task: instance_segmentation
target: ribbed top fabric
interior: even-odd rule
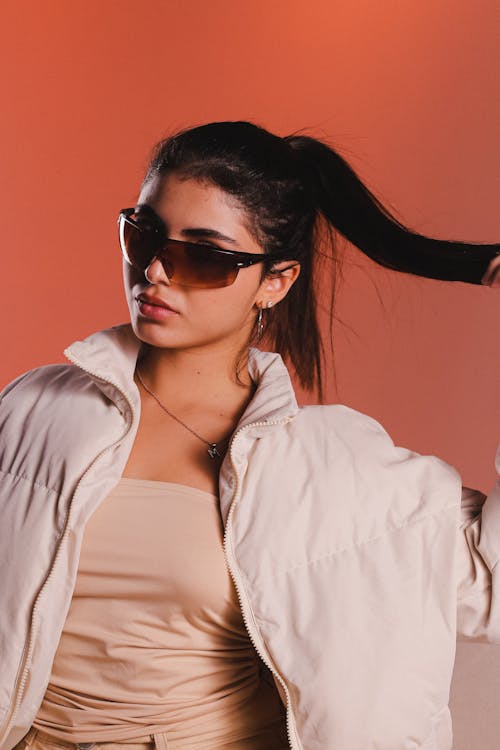
[[[85,528],[75,589],[52,668],[51,678],[33,726],[59,739],[73,742],[116,741],[138,737],[162,731],[177,747],[226,747],[250,750],[281,750],[290,747],[286,738],[285,711],[275,685],[262,678],[262,662],[248,636],[233,581],[227,569],[223,551],[223,530],[217,497],[198,489],[173,483],[123,477],[90,517]]]

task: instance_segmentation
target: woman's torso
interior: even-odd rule
[[[168,482],[124,477],[94,512],[85,529],[76,585],[44,699],[33,725],[59,739],[82,742],[111,741],[142,736],[147,732],[164,731],[176,747],[217,747],[228,741],[246,748],[277,750],[288,747],[283,705],[274,685],[262,678],[262,663],[248,637],[234,586],[225,564],[222,546],[222,528],[217,497],[199,489]]]

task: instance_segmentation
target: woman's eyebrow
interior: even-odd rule
[[[198,228],[185,228],[181,230],[181,234],[186,237],[204,237],[213,239],[217,239],[235,244],[236,244],[236,240],[225,235],[216,230],[207,228],[200,227]]]

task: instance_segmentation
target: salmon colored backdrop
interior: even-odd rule
[[[2,73],[0,135],[2,174],[2,307],[0,387],[28,368],[51,362],[64,362],[63,347],[101,328],[128,320],[116,228],[117,210],[134,203],[151,146],[173,130],[211,120],[251,119],[282,135],[300,129],[330,140],[371,188],[409,227],[437,237],[484,242],[499,241],[500,107],[499,83],[500,11],[497,0],[312,0],[150,0],[140,3],[129,0],[3,0],[1,23]],[[348,248],[345,279],[339,291],[334,335],[338,381],[329,383],[328,400],[345,403],[380,420],[397,444],[442,457],[458,468],[465,484],[489,492],[495,480],[494,455],[499,436],[500,293],[485,287],[415,278],[379,267],[355,249]],[[490,655],[490,647],[474,646],[474,654]],[[301,393],[301,402],[315,400]]]

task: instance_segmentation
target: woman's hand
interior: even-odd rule
[[[493,258],[490,262],[486,272],[482,278],[481,281],[482,284],[492,287],[500,288],[500,255]]]

